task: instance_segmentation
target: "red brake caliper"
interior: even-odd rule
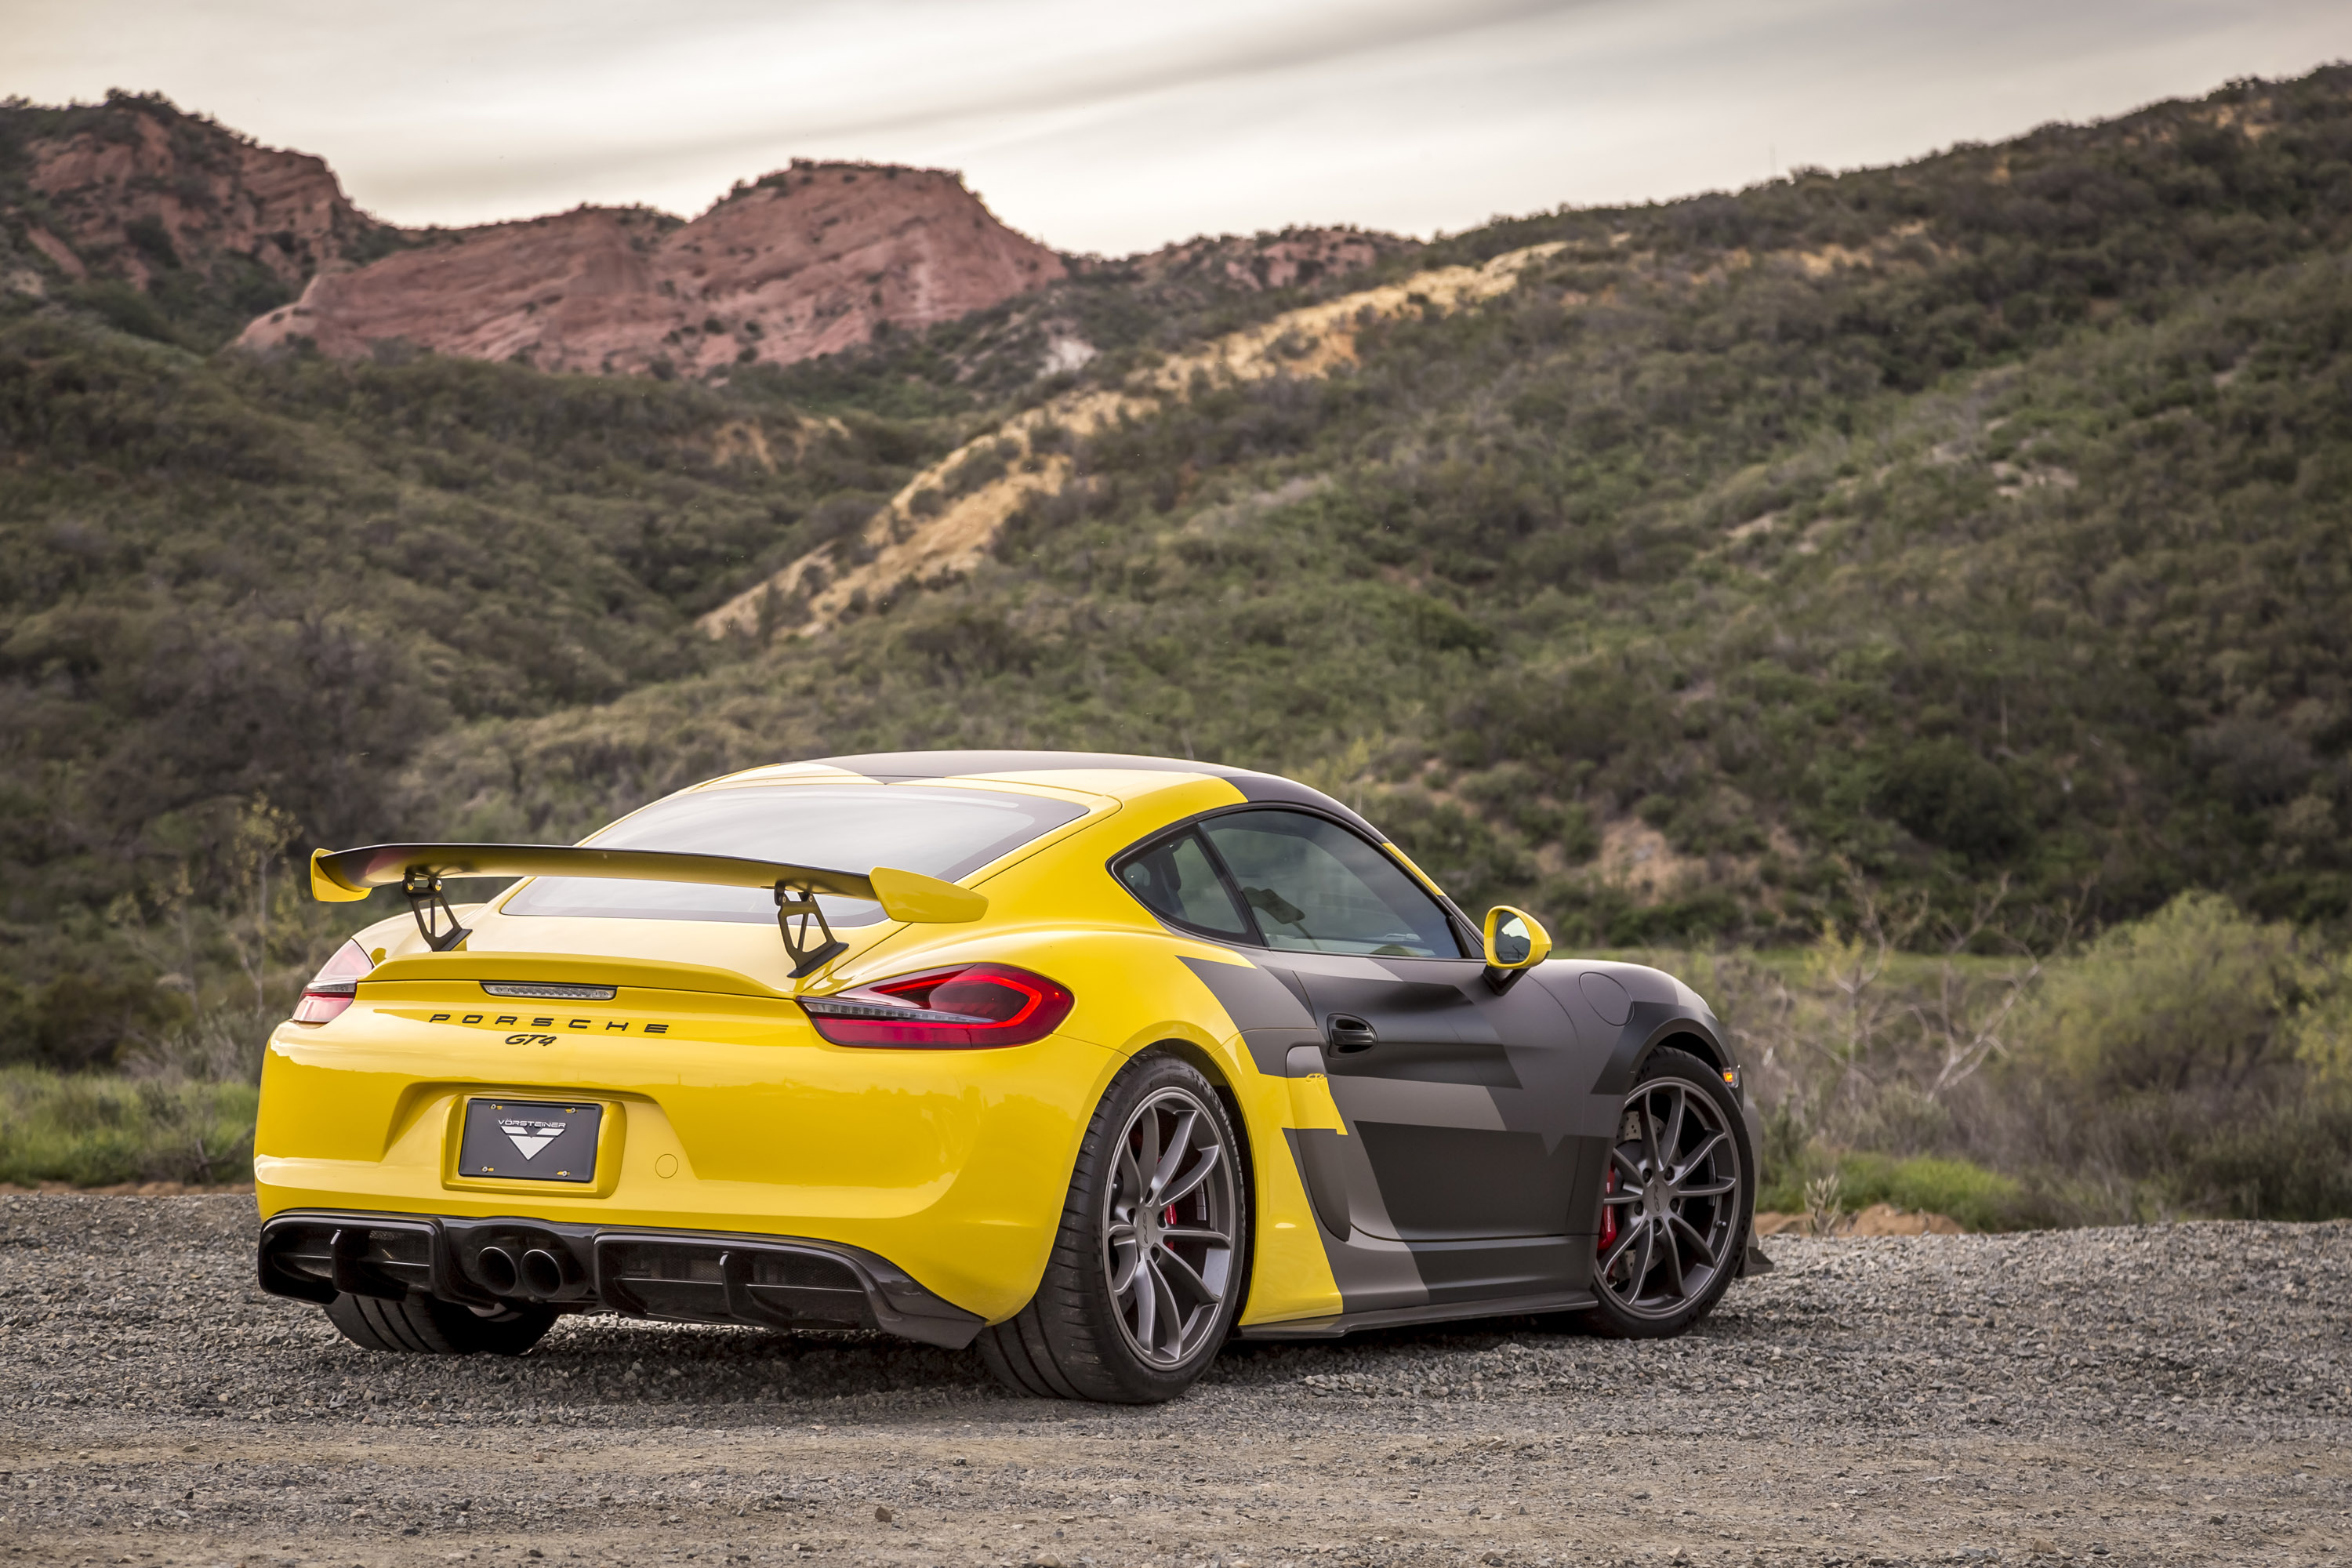
[[[1605,1254],[1617,1239],[1619,1230],[1616,1208],[1604,1203],[1597,1247],[1599,1253]],[[1613,1194],[1617,1188],[1617,1175],[1612,1163],[1607,1173],[1605,1194]]]
[[[1163,1225],[1171,1227],[1176,1226],[1179,1223],[1176,1207],[1172,1204],[1166,1206],[1163,1216]]]

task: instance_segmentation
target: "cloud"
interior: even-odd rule
[[[1061,247],[1118,253],[1207,232],[1345,221],[1421,233],[1562,204],[1652,198],[1749,183],[1794,162],[1845,166],[1911,157],[1958,138],[1996,139],[2053,118],[2090,119],[2244,74],[2291,75],[2352,52],[2352,6],[2321,0],[1188,0],[1183,6],[1106,5],[1096,0],[407,0],[397,8],[356,0],[16,0],[1,89],[51,102],[118,86],[157,89],[268,142],[324,154],[360,203],[397,222],[474,223],[596,203],[641,202],[688,213],[793,156],[858,157],[959,168],[1006,220]]]
[[[833,7],[805,6],[741,19],[724,47],[737,62],[714,68],[720,77],[771,72],[778,91],[765,95],[740,82],[736,111],[722,119],[629,117],[600,135],[502,147],[496,163],[450,177],[491,187],[529,185],[593,166],[604,173],[647,173],[728,159],[743,177],[764,172],[781,150],[856,144],[950,144],[1019,133],[1034,120],[1061,122],[1150,100],[1210,93],[1234,85],[1328,71],[1375,57],[1434,47],[1607,5],[1610,0],[1458,0],[1444,6],[1396,0],[1321,0],[1277,11],[1221,12],[1212,5],[1168,14],[1182,21],[1172,28],[1124,27],[1106,37],[1097,7],[1034,3],[982,8],[1000,20],[993,31],[1027,39],[1015,68],[1000,68],[985,47],[965,53],[952,46],[974,7],[901,0],[856,7],[855,28],[887,37],[898,58],[883,72],[852,58],[832,80],[812,79],[830,59],[850,19]],[[707,79],[715,69],[682,59],[719,47],[698,27],[686,33],[690,47],[666,49],[679,78]],[[815,32],[827,45],[804,56],[789,41]],[[490,117],[514,123],[524,116],[492,110]],[[511,27],[500,28],[509,47],[518,42]]]

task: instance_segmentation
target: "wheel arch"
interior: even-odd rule
[[[1622,1094],[1629,1090],[1641,1068],[1658,1049],[1672,1047],[1684,1050],[1722,1073],[1733,1066],[1730,1053],[1706,1021],[1686,1010],[1663,1004],[1636,1004],[1594,1086],[1595,1093]]]
[[[1647,1046],[1635,1064],[1635,1071],[1659,1050],[1669,1048],[1681,1049],[1703,1061],[1718,1072],[1727,1071],[1731,1064],[1720,1043],[1685,1020],[1683,1026],[1660,1035]]]

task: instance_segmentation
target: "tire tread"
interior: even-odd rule
[[[555,1313],[551,1309],[525,1309],[501,1320],[485,1320],[460,1307],[414,1295],[396,1300],[341,1294],[324,1307],[325,1314],[345,1339],[363,1349],[381,1352],[443,1355],[481,1353],[520,1354],[529,1350],[553,1323]]]

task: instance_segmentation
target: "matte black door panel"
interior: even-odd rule
[[[1614,1039],[1568,975],[1525,975],[1498,996],[1486,983],[1480,962],[1255,949],[1242,963],[1184,960],[1231,1015],[1259,1072],[1290,1078],[1322,1076],[1347,1131],[1291,1127],[1285,1135],[1349,1312],[1575,1291],[1587,1285],[1591,1256],[1592,1194],[1617,1101],[1593,1091]],[[1360,1021],[1364,1031],[1333,1032],[1339,1020]]]
[[[1517,1089],[1520,1086],[1503,1037],[1460,981],[1473,975],[1484,990],[1482,968],[1452,961],[1413,961],[1412,969],[1453,972],[1441,981],[1400,980],[1370,961],[1360,961],[1364,970],[1355,973],[1309,973],[1304,976],[1311,1007],[1327,1030],[1337,1016],[1360,1017],[1376,1034],[1377,1043],[1360,1049],[1328,1053],[1328,1070],[1335,1076],[1406,1079]]]
[[[1402,1240],[1429,1240],[1541,1237],[1564,1232],[1564,1204],[1575,1177],[1578,1140],[1561,1139],[1549,1145],[1538,1134],[1365,1121],[1356,1130],[1380,1178],[1388,1213]]]
[[[1569,1232],[1578,1156],[1571,1135],[1585,1085],[1570,1085],[1582,1057],[1570,1018],[1545,989],[1520,984],[1495,994],[1476,961],[1372,959],[1285,953],[1281,960],[1303,979],[1316,1023],[1328,1030],[1335,1016],[1353,1016],[1371,1026],[1378,1042],[1362,1049],[1325,1052],[1332,1094],[1371,1168],[1391,1226],[1384,1233],[1407,1241],[1557,1236]]]

